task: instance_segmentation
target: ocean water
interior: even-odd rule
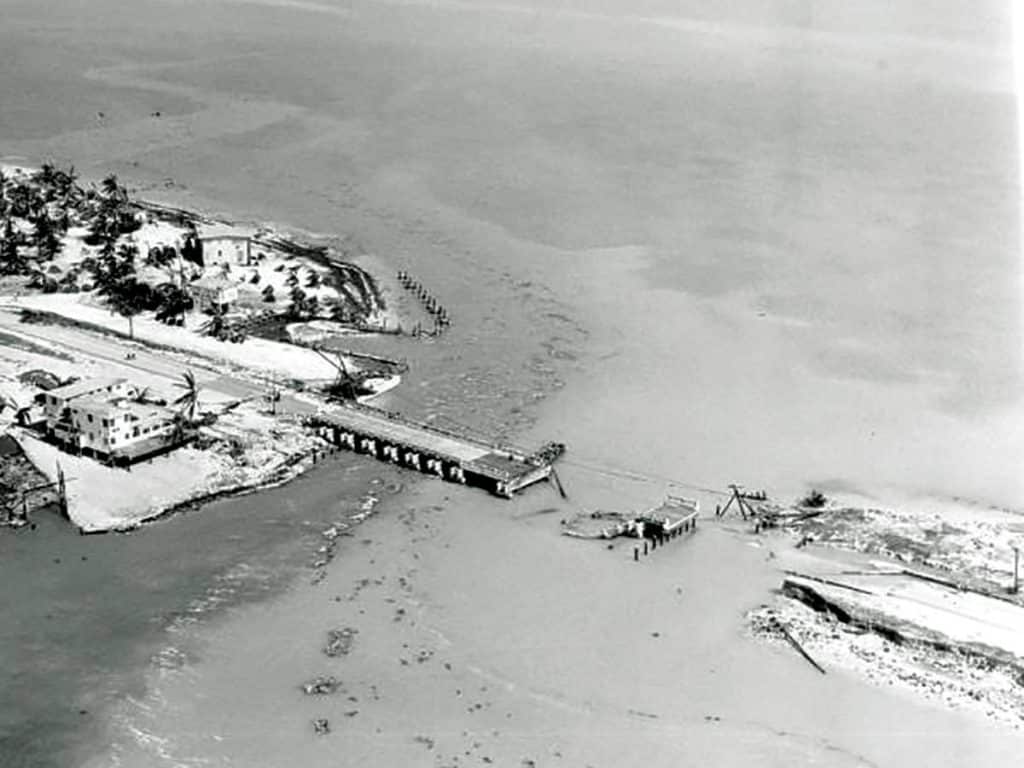
[[[144,671],[153,666],[175,668],[200,661],[202,649],[186,641],[186,630],[235,606],[280,594],[301,575],[309,575],[326,527],[358,511],[365,492],[384,493],[380,466],[356,465],[343,455],[284,488],[214,503],[197,512],[182,514],[128,534],[81,536],[52,509],[39,510],[32,517],[36,529],[0,530],[0,567],[5,585],[0,600],[0,655],[5,661],[0,676],[0,754],[4,768],[36,768],[72,765],[106,744],[104,712],[114,703],[144,694]]]
[[[1022,437],[1018,153],[1008,3],[787,1],[738,3],[588,0],[569,2],[400,2],[313,0],[155,0],[33,3],[0,0],[2,62],[0,126],[0,155],[72,162],[86,175],[116,172],[146,195],[241,217],[348,235],[392,268],[406,268],[433,288],[455,318],[453,333],[431,346],[385,348],[416,362],[407,382],[387,402],[422,415],[442,414],[494,433],[521,430],[540,395],[558,389],[525,439],[565,439],[578,465],[565,468],[573,492],[598,505],[604,492],[582,465],[607,464],[716,487],[737,480],[788,495],[812,484],[878,494],[961,495],[1011,507],[1019,504]],[[16,690],[32,692],[30,710],[8,699],[1,715],[20,753],[60,763],[55,731],[102,748],[103,736],[57,684],[83,654],[110,649],[74,689],[128,696],[165,633],[162,611],[180,611],[244,563],[278,586],[294,575],[305,531],[289,521],[279,537],[246,526],[240,544],[221,535],[252,512],[277,520],[261,498],[167,522],[131,537],[81,541],[55,532],[16,540],[16,553],[0,559],[0,576],[17,586],[2,615],[25,615],[10,652],[34,655],[69,587],[102,595],[80,616],[86,627],[59,674],[21,663]],[[330,493],[299,484],[289,491],[313,519],[329,519]],[[168,551],[166,581],[147,582],[131,565]],[[54,556],[88,570],[103,562],[79,547],[102,548],[111,565],[92,574],[48,569]],[[65,575],[41,592],[21,573]],[[61,728],[37,729],[55,711]],[[650,501],[664,488],[640,490]]]

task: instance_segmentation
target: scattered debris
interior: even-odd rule
[[[328,657],[335,657],[347,655],[351,651],[355,637],[359,630],[353,628],[348,627],[340,629],[333,629],[328,631],[328,641],[323,651]]]
[[[308,682],[304,683],[301,687],[304,693],[308,695],[329,695],[334,693],[341,687],[342,683],[332,676],[320,676]]]
[[[328,719],[324,718],[317,718],[312,721],[314,732],[318,735],[325,735],[330,733],[330,725]]]
[[[415,742],[423,744],[428,750],[434,749],[435,745],[435,741],[434,739],[424,735],[417,735],[414,739]]]

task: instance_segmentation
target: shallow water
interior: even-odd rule
[[[430,345],[386,344],[374,348],[415,362],[407,381],[385,403],[422,415],[441,414],[493,433],[521,430],[538,395],[568,381],[524,440],[563,439],[570,445],[563,478],[577,504],[651,503],[666,483],[626,481],[593,471],[598,463],[716,488],[736,480],[787,496],[812,483],[882,495],[960,494],[1006,505],[1019,504],[1022,448],[1017,154],[1005,4],[792,2],[737,4],[596,1],[483,3],[291,2],[75,2],[6,2],[3,38],[47,49],[0,82],[0,95],[31,94],[0,123],[0,154],[63,160],[97,176],[114,170],[153,197],[328,233],[350,233],[363,247],[422,279],[453,312],[453,333]],[[223,550],[213,534],[202,539],[221,569],[185,568],[167,589],[168,610],[180,610],[238,561],[276,562],[255,550]],[[99,677],[134,681],[156,635],[136,625],[122,642],[142,649]],[[206,513],[157,526],[174,556]],[[26,636],[35,637],[51,602],[37,598]],[[36,680],[39,718],[59,692]],[[296,532],[288,530],[278,564],[285,568]],[[258,669],[260,658],[244,655],[237,669]],[[141,600],[152,586],[121,584]],[[123,540],[141,549],[149,531]]]
[[[360,498],[369,481],[381,477],[380,466],[354,466],[343,456],[286,487],[211,504],[198,513],[182,514],[129,534],[82,536],[50,509],[33,514],[36,529],[0,530],[0,568],[5,586],[0,595],[0,657],[8,661],[0,671],[0,754],[5,767],[67,766],[105,743],[105,712],[113,703],[145,693],[143,672],[152,665],[176,667],[198,663],[203,656],[199,646],[176,642],[184,629],[236,605],[277,594],[308,568],[325,527],[359,509]]]

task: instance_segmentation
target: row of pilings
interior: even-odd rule
[[[314,425],[316,433],[322,438],[333,445],[371,456],[379,460],[392,463],[438,477],[447,481],[462,484],[467,482],[465,471],[459,462],[446,459],[402,445],[333,425],[323,423]]]
[[[417,336],[421,335],[438,336],[451,325],[450,317],[447,310],[421,283],[410,276],[408,272],[401,270],[396,274],[399,284],[418,299],[426,312],[434,318],[434,328],[429,330],[423,328],[421,323],[417,323],[414,327],[412,333]]]
[[[695,531],[697,526],[697,516],[693,515],[671,528],[667,529],[660,527],[654,531],[644,533],[642,546],[634,546],[633,557],[634,561],[639,561],[641,556],[647,556],[657,550],[659,546],[663,547],[670,541]]]

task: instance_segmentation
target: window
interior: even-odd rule
[[[94,419],[92,414],[88,414],[87,417],[89,423],[93,423]]]
[[[140,431],[139,427],[135,427],[132,432],[132,436],[134,437],[138,437],[140,433]]]

